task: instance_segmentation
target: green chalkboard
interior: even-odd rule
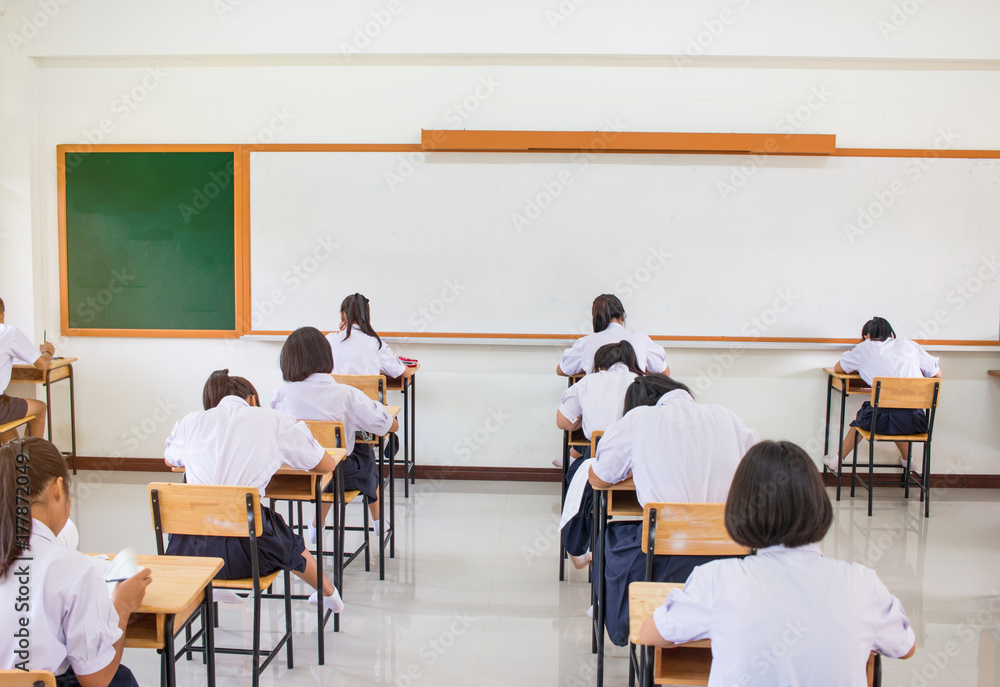
[[[235,213],[234,152],[94,152],[65,154],[65,215],[66,297],[69,329],[166,330],[235,330]]]

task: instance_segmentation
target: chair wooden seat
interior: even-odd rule
[[[886,441],[923,442],[928,441],[928,435],[924,432],[923,434],[901,435],[897,435],[875,434],[875,441]],[[866,440],[870,440],[872,435],[870,431],[859,428],[857,428],[858,433]]]
[[[352,502],[360,496],[360,491],[356,490],[344,491],[344,503],[347,504]],[[322,496],[323,502],[332,503],[335,499],[335,495],[328,492],[324,492]]]
[[[213,581],[214,588],[237,589],[253,591],[254,587],[254,582],[253,578],[230,579],[228,580],[216,578]],[[261,589],[267,589],[281,573],[281,570],[267,575],[261,575],[259,581]]]
[[[0,424],[0,434],[15,429],[20,426],[27,424],[36,417],[33,415],[29,415],[24,417],[4,424]]]
[[[56,687],[56,682],[54,674],[48,671],[40,670],[25,671],[14,669],[4,669],[0,671],[0,683],[5,687]]]

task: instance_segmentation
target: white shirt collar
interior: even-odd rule
[[[306,382],[328,384],[335,384],[336,382],[329,373],[313,373],[304,380]]]
[[[612,365],[607,371],[630,372],[627,366],[623,362],[619,362]]]
[[[656,404],[656,406],[664,406],[668,404],[686,401],[693,403],[694,401],[693,397],[687,392],[682,389],[676,389],[663,395]]]
[[[799,554],[816,554],[823,556],[821,549],[818,543],[812,543],[797,547],[787,547],[781,544],[768,547],[759,550],[757,555],[776,555]]]
[[[217,407],[221,407],[224,405],[232,404],[234,403],[249,407],[249,403],[243,398],[233,395],[228,395],[221,399]]]
[[[57,538],[56,536],[45,524],[38,520],[33,518],[32,523],[32,536],[37,536],[48,541],[55,542]]]

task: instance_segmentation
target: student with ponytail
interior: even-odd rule
[[[841,373],[858,373],[870,387],[875,377],[941,377],[938,358],[931,356],[916,343],[910,340],[896,338],[896,334],[890,323],[884,318],[875,316],[863,325],[861,342],[843,355],[834,370]],[[923,411],[904,409],[880,409],[878,416],[878,426],[874,429],[877,434],[907,435],[925,433],[927,428],[927,419]],[[865,401],[851,425],[842,444],[841,454],[846,462],[860,439],[857,427],[870,432],[873,413],[870,401]],[[838,454],[830,454],[823,459],[826,466],[834,473],[838,473]],[[904,442],[895,442],[900,454],[900,462],[904,469],[907,465],[908,444]]]
[[[166,443],[165,460],[169,466],[186,468],[186,481],[192,484],[255,487],[264,496],[265,488],[277,470],[284,465],[303,470],[334,470],[334,460],[313,438],[308,428],[287,414],[260,406],[258,392],[247,379],[229,375],[228,369],[211,373],[203,391],[203,411],[196,411],[178,421]],[[325,605],[335,612],[341,612],[343,605],[339,592],[327,578],[318,579],[316,562],[299,535],[295,534],[279,514],[261,504],[264,532],[257,540],[259,568],[261,576],[287,569],[317,590],[322,589]],[[218,576],[223,579],[240,579],[252,576],[251,548],[248,539],[189,535],[171,535],[166,553],[170,555],[215,556],[226,561]],[[318,602],[318,594],[314,593],[309,602]]]
[[[572,375],[582,372],[589,374],[594,371],[594,356],[598,348],[606,344],[627,340],[633,347],[639,370],[646,372],[669,374],[664,349],[645,335],[629,331],[624,328],[625,312],[622,303],[616,296],[609,294],[602,294],[594,300],[592,308],[592,318],[594,333],[578,339],[571,348],[565,350],[561,361],[557,368],[557,374]]]
[[[342,302],[340,310],[340,330],[327,335],[333,358],[334,370],[337,374],[382,375],[393,378],[408,377],[413,374],[413,369],[405,366],[380,337],[371,325],[369,300],[359,293],[355,293],[346,297]]]
[[[344,470],[344,489],[360,491],[367,499],[375,531],[380,533],[379,506],[381,491],[374,452],[371,444],[355,443],[356,431],[361,430],[383,436],[398,429],[398,423],[385,408],[354,387],[337,383],[330,374],[333,368],[333,361],[330,347],[319,330],[312,327],[303,327],[293,332],[286,341],[280,354],[280,365],[285,383],[275,391],[270,404],[272,408],[302,420],[310,420],[342,422],[345,428],[347,457],[339,469]],[[314,522],[307,533],[314,544],[318,526]],[[322,513],[324,523],[331,504],[324,503]]]
[[[56,674],[58,687],[137,687],[137,683],[130,670],[121,664],[126,626],[131,614],[138,608],[152,579],[148,568],[118,584],[109,598],[107,585],[97,568],[80,552],[57,543],[57,537],[68,521],[71,505],[69,492],[70,476],[63,454],[45,439],[31,437],[0,446],[0,604],[5,622],[0,638],[0,669],[46,670]],[[28,640],[18,634],[23,629]]]

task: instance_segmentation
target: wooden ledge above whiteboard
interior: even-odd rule
[[[424,150],[444,152],[504,151],[517,152],[560,152],[569,151],[659,153],[681,152],[690,153],[739,154],[751,153],[785,155],[832,155],[836,150],[836,136],[832,134],[773,134],[636,132],[594,131],[587,132],[551,131],[422,130],[421,145]]]

